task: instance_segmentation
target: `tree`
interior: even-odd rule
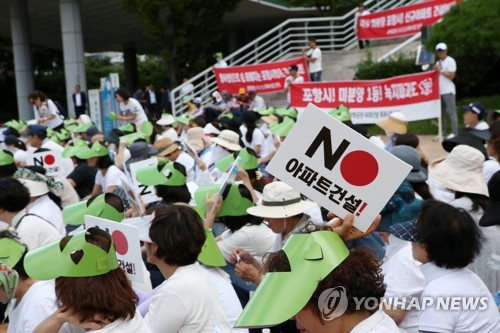
[[[342,15],[351,10],[358,5],[358,1],[354,0],[284,0],[284,2],[292,6],[311,7],[316,7],[322,16],[337,16]]]
[[[173,84],[178,83],[180,76],[188,76],[207,67],[207,60],[214,61],[208,54],[211,45],[220,40],[223,36],[222,18],[224,14],[235,9],[241,0],[213,0],[209,1],[201,0],[124,0],[125,8],[140,15],[144,22],[147,34],[159,43],[164,58],[168,67],[169,81]]]
[[[426,44],[427,50],[434,50],[436,43],[443,42],[447,43],[449,55],[457,61],[457,74],[458,80],[457,84],[458,94],[460,98],[471,96],[482,96],[496,94],[500,91],[500,83],[496,73],[500,72],[500,41],[497,35],[500,24],[500,6],[498,0],[469,0],[457,4],[444,16],[442,21],[434,25],[432,29],[431,37]]]

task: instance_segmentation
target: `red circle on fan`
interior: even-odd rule
[[[373,182],[377,177],[379,169],[378,163],[374,156],[365,151],[357,150],[349,153],[342,159],[340,167],[341,174],[345,181],[354,186],[365,186]]]
[[[51,165],[55,163],[55,157],[52,155],[46,155],[44,158],[44,160],[45,164],[50,165]]]
[[[121,255],[125,255],[128,251],[128,242],[126,237],[121,231],[117,230],[116,230],[112,232],[112,239],[115,245],[116,251],[117,253]]]

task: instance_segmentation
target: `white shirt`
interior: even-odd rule
[[[157,104],[156,95],[154,91],[152,90],[148,90],[148,91],[150,98],[150,103],[153,104]]]
[[[227,62],[223,60],[221,60],[217,62],[216,63],[214,66],[216,68],[227,68],[228,66]]]
[[[33,332],[36,327],[45,319],[54,313],[57,309],[54,280],[50,280],[48,281],[40,281],[33,284],[27,291],[19,303],[17,303],[17,299],[12,299],[9,314],[9,323],[7,333],[24,333]]]
[[[382,265],[382,270],[386,287],[385,296],[390,304],[391,300],[400,304],[405,300],[410,303],[411,297],[420,297],[425,285],[424,277],[420,269],[420,264],[413,259],[412,252],[411,243],[400,239],[390,234],[389,239],[389,243],[386,248],[386,256]],[[410,333],[418,333],[418,311],[415,307],[407,311],[404,319],[398,326]],[[409,307],[409,304],[405,305]]]
[[[496,333],[500,332],[500,317],[492,295],[478,276],[466,268],[456,269],[447,269],[436,266],[433,262],[422,264],[421,269],[425,278],[426,285],[421,297],[430,297],[434,298],[439,297],[480,297],[486,299],[487,308],[481,310],[462,309],[437,309],[437,304],[425,308],[420,312],[419,319],[419,331],[446,333],[450,332],[459,333]]]
[[[350,333],[402,333],[391,318],[381,310],[378,310],[368,318],[362,321],[351,330]]]
[[[137,310],[135,315],[132,319],[128,320],[117,320],[111,323],[100,329],[95,330],[91,330],[91,332],[106,333],[150,333],[152,332],[141,315]],[[59,331],[59,333],[83,333],[88,332],[81,328],[74,326],[70,324],[66,323]]]
[[[175,162],[177,162],[181,164],[185,167],[187,174],[186,182],[193,182],[194,180],[194,170],[195,162],[193,158],[188,154],[184,152],[181,152]]]
[[[456,94],[456,90],[455,85],[452,80],[451,80],[441,73],[439,76],[440,93],[441,95],[446,94]],[[441,65],[443,71],[448,72],[452,72],[456,73],[457,69],[457,65],[455,60],[452,57],[448,56],[443,60],[438,60],[436,63]]]
[[[59,114],[58,109],[54,102],[48,98],[39,108],[35,104],[33,107],[36,121],[41,118],[45,118],[52,115],[55,115],[55,118],[48,120],[46,120],[45,125],[49,128],[53,129],[53,128],[57,127],[63,123],[63,121]]]
[[[25,151],[21,149],[18,149],[13,153],[14,159],[17,163],[27,163],[28,153]]]
[[[254,150],[256,146],[260,146],[260,150],[263,146],[265,141],[265,137],[263,133],[259,128],[255,128],[252,134],[252,138],[251,142],[248,142],[246,138],[246,134],[248,130],[244,125],[241,125],[239,129],[240,129],[241,134],[241,138],[245,146]],[[261,155],[259,151],[259,156]]]
[[[75,104],[76,106],[80,106],[82,105],[81,100],[81,93],[75,93]]]
[[[285,80],[284,86],[285,88],[286,89],[290,87],[290,84],[293,83],[303,83],[304,81],[304,80],[303,76],[299,75],[295,78],[294,77],[290,75]],[[291,96],[290,92],[290,89],[288,89],[287,94],[287,100],[289,104],[291,100],[290,98]],[[292,82],[289,82],[290,78]]]
[[[194,89],[194,85],[191,83],[187,83],[182,86],[180,90],[180,94],[181,96],[188,95],[192,95],[192,93]]]
[[[71,158],[64,157],[60,159],[63,161],[61,162],[62,174],[65,178],[66,177],[74,170],[74,166],[73,162]],[[53,141],[48,138],[45,138],[42,143],[41,148],[45,148],[50,150],[52,151],[56,151],[62,153],[65,149],[60,145]]]
[[[235,324],[242,311],[242,307],[238,297],[231,283],[229,275],[221,269],[217,267],[211,267],[200,264],[200,267],[209,275],[217,293],[218,299],[225,315],[231,327],[234,327]],[[248,329],[235,328],[231,329],[233,333],[248,333]]]
[[[127,181],[125,174],[117,167],[113,165],[108,168],[105,176],[104,177],[101,171],[102,170],[98,170],[95,180],[95,184],[101,185],[103,193],[107,193],[109,187],[117,186],[120,187],[122,186],[122,180]]]
[[[259,225],[246,225],[232,233],[229,229],[225,230],[221,235],[221,240],[217,242],[220,250],[226,260],[229,261],[232,254],[235,248],[240,248],[251,254],[257,261],[262,262],[262,258],[264,255],[272,250],[276,238],[276,234],[268,227],[263,223]]]
[[[61,209],[49,198],[48,194],[44,194],[34,201],[28,204],[27,209],[28,213],[37,215],[48,221],[54,225],[62,236],[66,236],[66,231],[62,213]]]
[[[315,73],[321,71],[322,71],[322,53],[319,47],[315,47],[317,48],[311,49],[307,52],[307,56],[311,58],[316,59],[314,62],[309,62],[309,72],[311,73]]]
[[[141,122],[143,121],[147,121],[148,120],[144,110],[142,106],[139,101],[133,98],[129,98],[127,104],[123,102],[120,103],[120,110],[121,114],[126,116],[130,116],[135,113],[137,117],[133,120],[131,122],[136,125]]]
[[[220,304],[213,284],[209,276],[197,262],[190,265],[178,267],[172,276],[162,284],[153,297],[148,312],[145,317],[146,321],[153,333],[190,333],[194,332],[201,333],[224,332],[231,332],[231,328],[224,314]]]
[[[263,144],[261,147],[260,156],[263,157],[267,156],[276,151],[276,147],[274,144],[274,135],[269,131],[268,127],[269,126],[265,123],[258,128],[261,130],[264,135],[265,139]]]
[[[58,229],[48,221],[44,220],[37,216],[31,215],[25,216],[26,212],[23,210],[14,217],[11,224],[15,227],[21,242],[27,245],[28,249],[34,249],[39,247],[61,239],[62,237]]]
[[[71,205],[79,202],[80,200],[79,196],[75,189],[70,183],[67,178],[60,176],[56,176],[55,179],[63,184],[63,189],[57,191],[55,194],[61,198],[61,204],[63,208],[69,205]]]
[[[264,100],[261,96],[257,95],[256,95],[253,101],[250,103],[249,108],[250,109],[254,111],[261,109],[265,109],[266,108],[266,104]]]
[[[360,16],[364,16],[370,14],[370,11],[365,9],[361,12],[357,11],[355,14],[354,23],[354,31],[357,32],[357,30],[358,20]]]
[[[175,141],[179,140],[179,138],[176,130],[174,130],[176,129],[172,127],[167,130],[162,132],[161,137],[161,138],[165,138],[165,137],[170,139],[175,142]]]

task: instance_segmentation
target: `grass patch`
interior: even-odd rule
[[[469,104],[470,102],[477,101],[483,103],[488,111],[491,110],[500,109],[500,95],[496,95],[492,96],[488,96],[473,98],[469,98],[457,100],[457,112],[459,125],[459,129],[464,128],[463,119],[463,112],[461,106]],[[408,128],[408,133],[420,135],[436,135],[438,132],[438,118],[434,119],[425,120],[410,122]],[[369,135],[377,135],[384,134],[384,131],[379,127],[375,125],[365,125]],[[448,128],[451,126],[447,118]]]

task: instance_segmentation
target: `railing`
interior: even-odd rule
[[[296,18],[285,21],[261,36],[223,59],[231,66],[270,62],[285,58],[288,54],[300,52],[306,46],[308,38],[312,36],[316,38],[319,47],[324,51],[349,51],[357,46],[357,40],[354,26],[355,14],[358,8],[354,9],[340,17]],[[177,115],[183,112],[186,107],[183,103],[184,96],[181,92],[182,87],[189,83],[193,84],[194,90],[190,95],[201,98],[203,102],[211,99],[211,93],[217,89],[217,85],[212,67],[209,67],[186,82],[175,88],[171,92],[171,105],[173,114]],[[367,0],[364,5],[372,12],[379,11],[414,3],[418,0],[387,0],[383,1],[373,0]]]

